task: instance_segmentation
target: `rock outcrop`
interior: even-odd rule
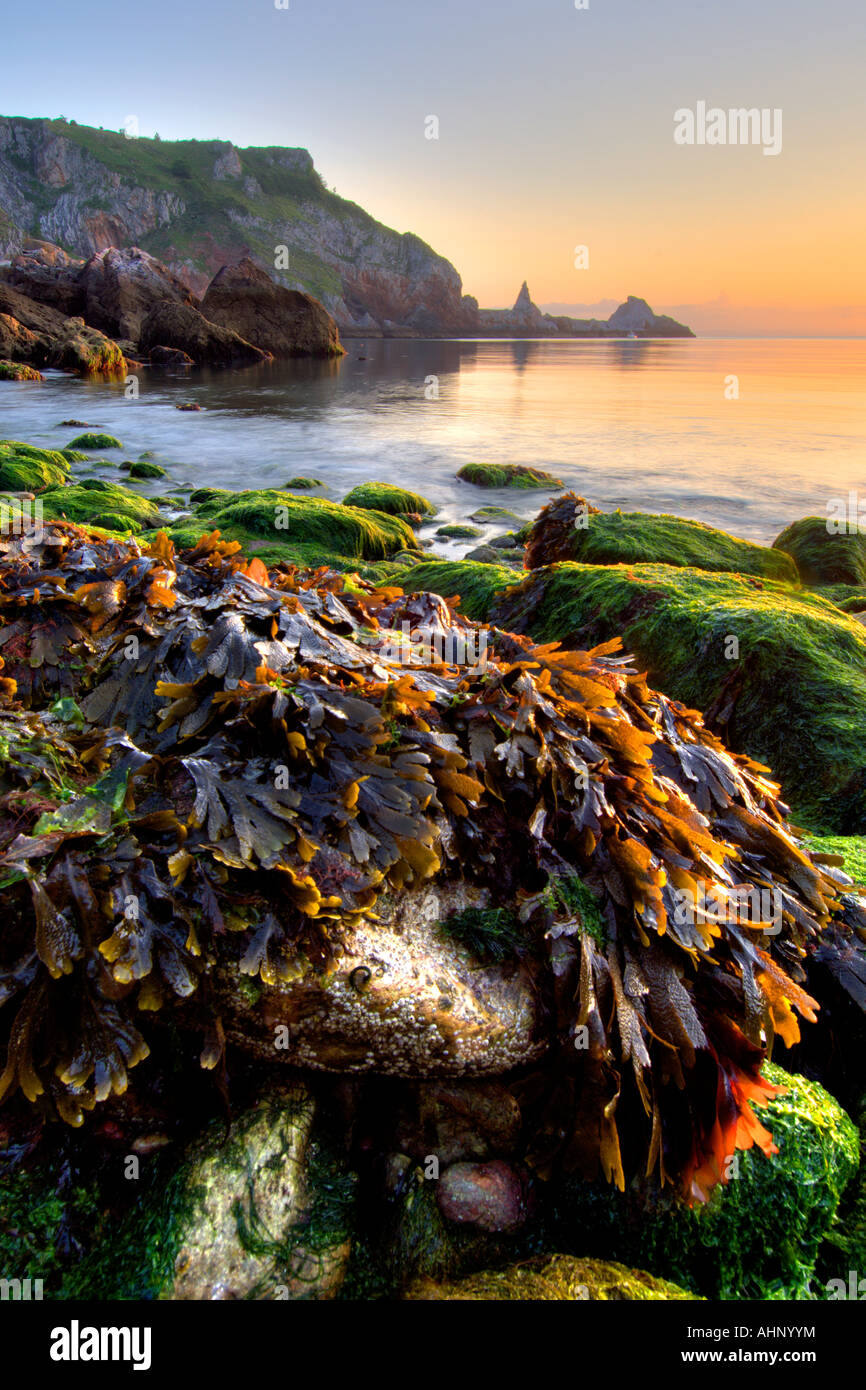
[[[126,362],[118,345],[96,329],[87,326],[80,317],[68,317],[46,304],[38,303],[0,280],[0,355],[14,361],[25,361],[38,367],[48,366],[90,375],[126,375]]]
[[[140,346],[146,352],[158,347],[179,350],[187,355],[198,365],[219,367],[255,364],[269,360],[270,355],[242,338],[236,333],[212,323],[190,305],[172,299],[156,304],[147,315],[142,324],[139,339]]]
[[[233,332],[274,357],[315,356],[322,357],[335,356],[342,352],[337,324],[321,303],[311,296],[279,285],[247,257],[236,265],[223,267],[213,279],[201,303],[201,311],[210,322]]]
[[[168,303],[184,305],[193,309],[199,309],[199,301],[182,281],[151,255],[137,247],[118,248],[111,246],[91,257],[80,272],[79,283],[83,298],[82,313],[87,322],[112,337],[140,341],[143,323],[150,312]]]

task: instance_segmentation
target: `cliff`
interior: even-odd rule
[[[472,329],[477,304],[463,298],[461,278],[453,266],[417,237],[389,230],[356,205],[327,190],[307,150],[275,147],[238,150],[225,141],[164,141],[136,138],[61,121],[0,117],[0,257],[6,259],[33,237],[56,244],[84,260],[107,246],[137,246],[153,254],[200,297],[220,268],[248,256],[288,288],[308,293],[322,301],[343,329],[370,331],[447,332]]]

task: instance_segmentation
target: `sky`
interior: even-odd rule
[[[116,130],[133,114],[143,136],[231,139],[236,145],[304,145],[327,183],[393,228],[415,232],[456,265],[468,292],[488,308],[511,304],[525,279],[536,303],[565,311],[607,313],[630,293],[708,333],[866,335],[866,196],[864,192],[866,6],[858,0],[576,0],[484,0],[287,0],[149,0],[146,4],[107,7],[96,0],[42,0],[37,51],[31,9],[9,6],[3,20],[2,114],[67,118]],[[709,108],[781,111],[779,154],[764,154],[764,144],[677,143],[673,134],[701,101]]]

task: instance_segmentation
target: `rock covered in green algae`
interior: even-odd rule
[[[182,1188],[176,1203],[173,1228],[163,1237],[176,1251],[171,1276],[154,1292],[159,1299],[204,1300],[331,1298],[338,1292],[351,1250],[346,1233],[338,1224],[306,1232],[317,1193],[311,1191],[309,1163],[315,1105],[302,1082],[270,1093],[256,1107],[233,1121],[226,1136],[222,1126],[215,1124],[186,1157],[179,1174]]]
[[[237,493],[206,487],[190,494],[193,517],[168,531],[177,544],[194,545],[199,538],[217,529],[226,540],[237,540],[252,552],[264,556],[269,563],[327,564],[332,557],[373,561],[383,560],[401,550],[412,550],[417,546],[413,529],[399,516],[336,503],[320,498],[300,497],[282,490],[253,490]]]
[[[530,529],[525,565],[529,570],[561,560],[600,565],[655,563],[726,573],[737,573],[797,582],[797,569],[789,557],[776,550],[736,538],[726,532],[687,518],[646,513],[600,512],[571,492],[546,507]]]
[[[526,465],[500,465],[484,463],[470,463],[463,466],[456,474],[457,478],[483,488],[512,488],[524,490],[558,490],[564,486],[561,480],[549,473]]]
[[[714,1299],[787,1298],[821,1296],[812,1276],[822,1242],[831,1231],[840,1200],[859,1163],[859,1142],[855,1125],[834,1098],[817,1083],[767,1063],[765,1077],[787,1091],[770,1101],[766,1118],[779,1152],[768,1156],[754,1148],[731,1159],[729,1183],[715,1191],[707,1205],[685,1208],[657,1189],[636,1184],[623,1194],[577,1179],[565,1180],[554,1198],[553,1230],[563,1245],[629,1262],[639,1260],[649,1268]]]
[[[50,1235],[63,1221],[72,1222],[82,1253],[78,1261],[53,1261],[54,1282],[46,1297],[199,1301],[328,1299],[337,1295],[350,1257],[356,1177],[336,1151],[330,1132],[319,1124],[316,1101],[300,1079],[267,1087],[256,1103],[235,1113],[227,1129],[224,1119],[212,1120],[178,1157],[172,1146],[142,1160],[138,1182],[125,1184],[124,1212],[101,1212],[96,1181],[58,1201],[56,1177],[46,1173],[36,1185],[24,1173],[12,1176],[36,1204],[22,1217],[28,1240],[36,1249],[45,1236],[34,1225],[34,1211]],[[90,1216],[90,1229],[80,1229],[84,1216]]]
[[[856,525],[850,530],[831,529],[827,518],[807,517],[793,523],[783,530],[773,543],[773,548],[791,557],[804,584],[818,586],[842,584],[860,586],[866,585],[866,531],[861,531]]]
[[[442,562],[413,569],[412,583],[444,595],[460,594],[466,616],[493,622],[500,627],[580,649],[619,636],[653,683],[667,694],[704,713],[712,727],[723,730],[730,745],[771,766],[800,821],[817,830],[855,832],[866,824],[866,636],[863,625],[825,598],[772,580],[663,565],[604,566],[561,563],[531,571],[516,587],[515,573],[486,564]]]
[[[68,445],[68,449],[83,450],[91,452],[123,447],[121,442],[112,435],[102,432],[85,432],[75,437]]]
[[[477,509],[470,516],[470,521],[479,523],[488,524],[499,522],[519,522],[520,518],[513,512],[508,509],[492,505],[488,505]]]
[[[479,527],[465,524],[456,523],[441,526],[437,528],[436,535],[445,539],[475,539],[481,537],[483,533]]]
[[[41,497],[45,518],[62,519],[93,525],[109,530],[138,532],[158,525],[160,520],[159,508],[150,500],[120,485],[99,479],[85,479],[76,484],[47,490]]]
[[[0,381],[30,381],[41,382],[45,379],[37,369],[22,363],[5,360],[0,360]]]
[[[132,462],[128,470],[130,478],[142,480],[161,478],[166,476],[166,470],[159,465],[144,461]]]
[[[481,1272],[451,1283],[437,1283],[432,1280],[418,1280],[403,1296],[409,1300],[483,1301],[648,1301],[695,1300],[695,1295],[668,1281],[613,1262],[555,1254],[535,1257],[506,1269]]]
[[[0,440],[0,490],[5,491],[41,493],[46,488],[65,484],[69,475],[69,462],[59,450],[42,449],[14,440]]]
[[[405,489],[395,485],[377,481],[373,481],[355,486],[343,499],[343,505],[378,511],[393,515],[417,514],[430,516],[434,515],[437,509],[431,502],[420,494]]]

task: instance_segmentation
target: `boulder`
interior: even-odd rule
[[[377,1073],[404,1077],[496,1075],[542,1055],[547,1044],[536,1035],[539,1008],[529,971],[513,961],[482,967],[467,949],[436,928],[441,919],[467,906],[469,891],[466,886],[441,884],[401,894],[386,911],[380,902],[378,922],[364,920],[345,936],[338,971],[329,979],[309,968],[291,982],[257,987],[255,1007],[251,1009],[248,982],[235,972],[224,972],[218,985],[226,1006],[226,1037],[261,1059],[332,1071]]]
[[[208,1300],[330,1298],[340,1289],[351,1247],[344,1231],[334,1229],[329,1242],[317,1228],[309,1248],[304,1243],[305,1228],[309,1223],[316,1192],[310,1190],[308,1164],[315,1105],[306,1087],[301,1083],[273,1092],[233,1122],[227,1135],[220,1124],[200,1141],[184,1163],[182,1175],[186,1198],[165,1237],[176,1251],[172,1273],[157,1291],[158,1298],[176,1300]]]
[[[23,255],[16,258],[11,266],[0,272],[5,283],[37,302],[54,309],[66,316],[78,316],[84,313],[85,297],[79,281],[81,262],[62,263],[52,260]]]
[[[275,283],[268,274],[245,257],[236,265],[223,267],[213,279],[202,301],[202,312],[209,321],[240,336],[274,357],[281,358],[300,356],[331,357],[342,353],[337,323],[319,301],[310,296]]]
[[[727,532],[687,518],[662,514],[610,512],[605,514],[572,491],[556,499],[542,510],[530,529],[525,565],[529,569],[566,560],[602,565],[656,563],[719,572],[755,575],[797,583],[796,566],[782,548],[770,548],[734,537]]]
[[[126,362],[118,346],[95,328],[86,327],[82,318],[67,318],[59,311],[28,297],[5,282],[0,281],[0,353],[13,360],[26,360],[38,367],[46,365],[83,374],[126,375]]]
[[[808,585],[823,586],[844,584],[862,588],[866,583],[866,527],[862,532],[857,524],[842,529],[822,517],[807,517],[792,523],[773,541],[773,548],[791,558],[803,583]]]
[[[23,363],[0,358],[0,380],[15,381],[44,381],[43,375],[37,370]]]
[[[197,365],[223,367],[262,363],[270,359],[270,354],[255,346],[230,329],[213,323],[191,305],[168,299],[154,305],[142,322],[139,340],[140,349],[145,352],[157,347],[175,348],[185,352]]]
[[[92,256],[81,270],[79,279],[83,300],[81,312],[88,323],[109,335],[138,342],[144,321],[152,310],[168,303],[184,305],[194,309],[199,308],[199,301],[183,282],[154,257],[136,246],[121,249],[109,247]]]
[[[555,491],[563,487],[562,481],[550,473],[525,465],[500,465],[483,462],[465,464],[457,473],[457,477],[476,486],[486,488],[514,488],[524,490],[537,490]]]

